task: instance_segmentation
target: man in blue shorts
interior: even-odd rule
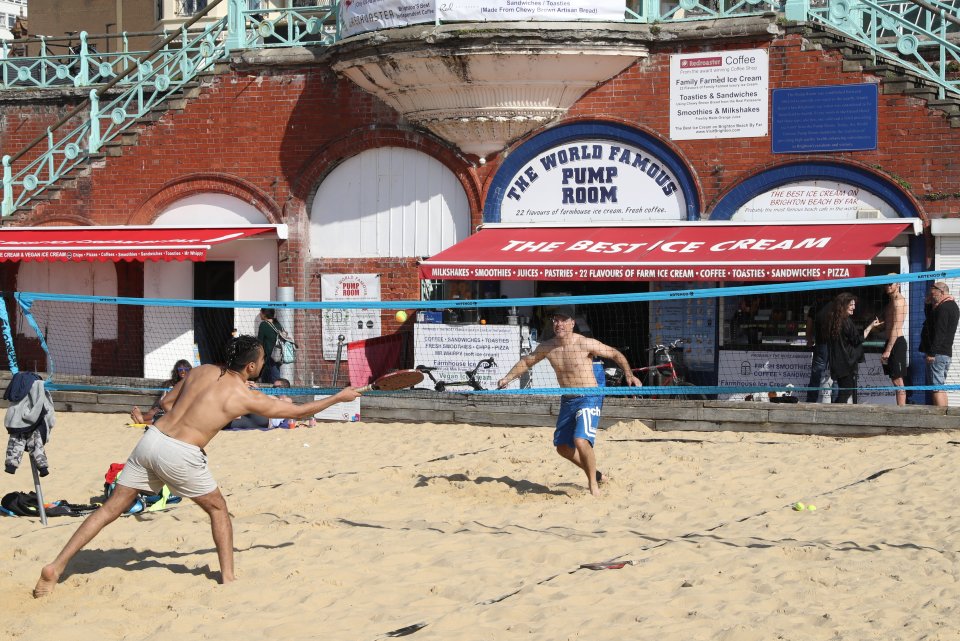
[[[501,389],[528,371],[545,357],[556,372],[559,385],[564,388],[597,388],[598,383],[594,370],[594,357],[611,359],[624,371],[628,386],[643,385],[632,373],[628,362],[621,352],[594,339],[576,333],[573,306],[565,305],[556,308],[551,315],[554,337],[539,344],[533,352],[521,358],[497,384]],[[603,394],[592,394],[563,395],[554,436],[554,444],[558,453],[582,469],[587,476],[590,492],[595,496],[600,496],[599,483],[602,475],[597,471],[594,450],[595,436],[601,413]]]

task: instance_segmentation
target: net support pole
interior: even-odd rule
[[[36,496],[37,497],[38,509],[42,525],[47,526],[47,517],[45,512],[43,494],[38,469],[32,455],[29,455]]]
[[[297,336],[295,325],[294,311],[287,307],[280,307],[277,312],[281,325],[287,332],[292,337],[296,340]],[[294,287],[277,287],[277,300],[280,302],[294,302]],[[288,380],[293,381],[294,377],[294,364],[280,364],[281,376]]]
[[[16,374],[19,370],[15,350],[14,342],[6,305],[6,300],[0,297],[0,328],[2,331],[3,339],[7,354],[9,367],[11,374]]]

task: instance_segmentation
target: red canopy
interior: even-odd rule
[[[205,261],[207,250],[214,245],[269,232],[279,232],[280,225],[252,225],[235,227],[185,227],[139,226],[99,227],[99,226],[0,228],[0,261],[161,261],[184,260]]]
[[[419,269],[421,278],[439,280],[669,280],[692,281],[783,281],[820,280],[864,276],[865,266],[897,235],[917,221],[913,219],[885,219],[840,223],[796,224],[700,223],[619,227],[488,227],[423,262]]]

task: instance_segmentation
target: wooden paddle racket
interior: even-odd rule
[[[400,370],[383,375],[378,378],[372,383],[357,389],[358,392],[377,391],[394,391],[412,387],[423,381],[424,374],[417,370]]]

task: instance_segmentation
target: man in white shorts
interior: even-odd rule
[[[351,401],[359,396],[359,391],[348,387],[329,398],[300,405],[263,394],[251,388],[247,382],[257,378],[264,363],[263,347],[255,337],[241,336],[231,340],[227,347],[227,366],[203,365],[194,369],[165,396],[162,402],[166,414],[148,429],[131,454],[117,481],[116,488],[104,505],[84,520],[52,563],[44,566],[33,594],[37,598],[50,595],[69,561],[107,525],[117,519],[136,500],[139,489],[159,493],[164,483],[176,494],[192,499],[208,514],[220,565],[222,584],[234,581],[233,536],[232,525],[225,500],[209,470],[203,449],[216,434],[235,417],[250,413],[273,418],[307,418],[336,403]]]

